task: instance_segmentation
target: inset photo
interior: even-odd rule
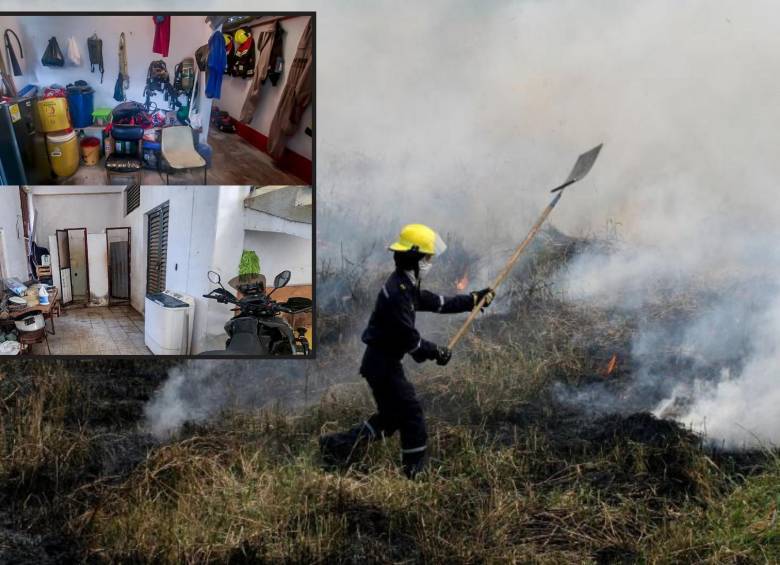
[[[313,184],[314,78],[314,13],[292,12],[280,14],[194,15],[127,14],[123,15],[80,14],[0,15],[0,29],[4,30],[0,99],[0,184],[11,185],[197,185],[309,185]]]
[[[311,356],[313,348],[313,192],[310,186],[145,186],[78,186],[0,186],[0,354],[41,356],[154,355],[183,356],[286,357]]]

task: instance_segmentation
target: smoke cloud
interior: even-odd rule
[[[745,3],[729,0],[626,3],[615,0],[532,2],[301,2],[300,9],[317,9],[318,259],[357,257],[374,243],[377,251],[365,263],[382,260],[381,250],[403,222],[422,221],[463,240],[468,250],[480,254],[516,244],[548,200],[548,189],[564,179],[578,154],[603,141],[604,149],[588,179],[567,192],[551,221],[571,236],[601,232],[609,222],[624,242],[615,253],[582,255],[559,280],[571,300],[607,304],[641,313],[662,293],[674,298],[703,287],[719,290],[709,302],[702,300],[692,318],[673,327],[642,325],[632,348],[639,362],[636,385],[654,390],[661,411],[683,393],[689,401],[675,417],[704,428],[716,442],[779,441],[777,367],[780,212],[776,185],[780,170],[776,149],[780,144],[777,59],[780,43],[776,28],[780,4],[766,0]],[[709,367],[721,363],[722,371],[699,377],[690,369],[677,379],[658,372],[651,361],[661,338],[662,346],[694,348]],[[486,267],[486,276],[494,274],[500,260]],[[286,9],[287,4],[270,2],[268,9]],[[237,2],[226,2],[223,9],[241,9]],[[257,365],[241,369],[256,374]],[[620,398],[610,405],[619,411]]]
[[[158,439],[164,439],[174,434],[185,424],[200,424],[218,416],[224,410],[281,406],[292,408],[299,406],[307,400],[309,383],[303,361],[267,361],[201,360],[187,362],[172,369],[167,380],[145,408],[145,428]]]

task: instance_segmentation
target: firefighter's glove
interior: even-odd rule
[[[476,291],[472,291],[471,294],[473,301],[473,306],[472,308],[477,306],[484,296],[485,298],[482,308],[484,312],[484,308],[490,305],[495,297],[495,291],[489,287],[484,289]]]
[[[444,346],[437,346],[436,355],[435,359],[437,364],[442,366],[447,365],[450,360],[452,356],[452,351],[448,347]]]

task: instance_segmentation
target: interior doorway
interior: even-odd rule
[[[119,304],[128,303],[130,299],[131,277],[130,227],[117,227],[115,228],[106,228],[108,266],[109,306]]]
[[[87,234],[87,228],[69,228],[56,231],[58,250],[60,277],[62,289],[62,305],[85,305],[88,300],[90,291],[88,265]]]

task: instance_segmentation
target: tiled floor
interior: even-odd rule
[[[52,355],[153,355],[144,345],[144,325],[143,316],[127,305],[103,307],[68,308],[62,315],[54,320],[56,335],[47,335]],[[33,345],[32,355],[48,355],[46,343]],[[51,322],[47,320],[47,328],[51,327]]]

